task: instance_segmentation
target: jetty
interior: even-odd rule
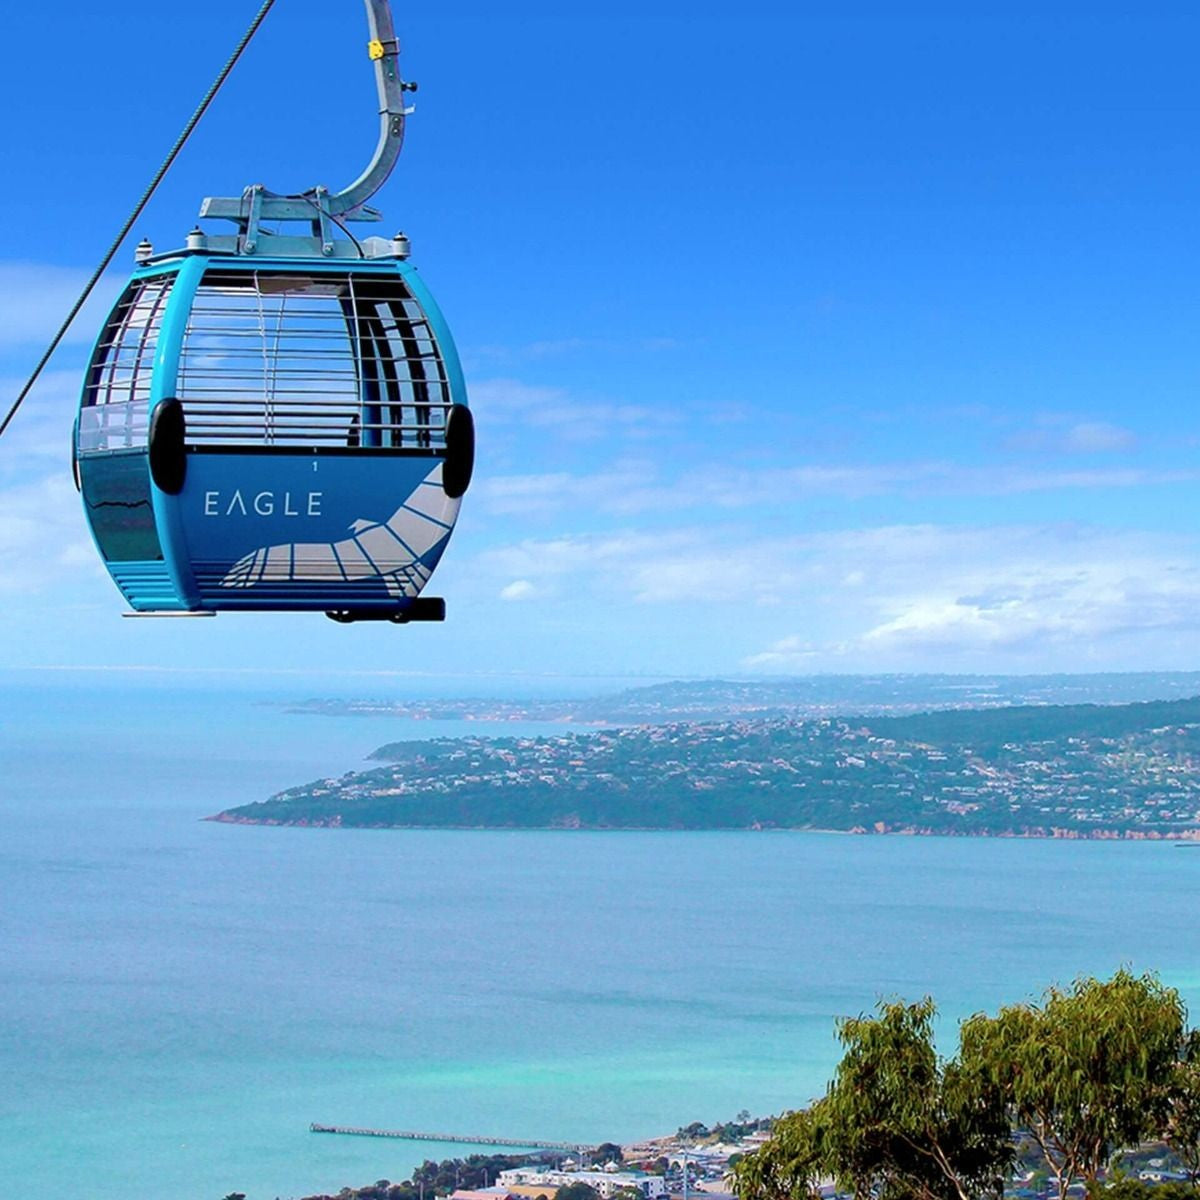
[[[387,1138],[421,1141],[453,1143],[512,1148],[559,1150],[577,1152],[590,1150],[594,1147],[578,1143],[532,1139],[518,1139],[469,1134],[382,1129],[319,1124],[310,1122],[310,1132],[353,1136]]]

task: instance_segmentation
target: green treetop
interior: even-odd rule
[[[1004,1094],[1013,1120],[1027,1130],[1042,1151],[1063,1199],[1071,1184],[1082,1179],[1093,1186],[1116,1150],[1160,1134],[1166,1125],[1170,1085],[1175,1078],[1186,1017],[1178,993],[1151,976],[1136,977],[1124,969],[1107,981],[1080,979],[1069,990],[1049,989],[1042,1004],[1004,1007],[997,1016],[976,1015],[964,1023],[961,1032],[964,1058]]]
[[[1020,1130],[1039,1150],[1063,1200],[1070,1185],[1084,1180],[1093,1196],[1119,1150],[1153,1138],[1166,1138],[1195,1179],[1200,1178],[1200,1034],[1184,1035],[1185,1014],[1178,994],[1151,976],[1136,977],[1124,969],[1108,980],[1080,979],[1069,990],[1050,988],[1041,1004],[1010,1005],[994,1016],[979,1014],[962,1023],[958,1055],[942,1059],[932,1042],[933,1002],[879,1004],[876,1014],[839,1021],[838,1030],[844,1053],[826,1095],[806,1110],[790,1113],[776,1122],[770,1141],[732,1166],[733,1185],[741,1200],[815,1200],[822,1182],[831,1179],[859,1200],[991,1200],[1001,1195],[1015,1161],[1015,1136]]]

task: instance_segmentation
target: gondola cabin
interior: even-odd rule
[[[254,184],[237,197],[205,199],[200,218],[233,222],[235,232],[215,235],[194,228],[183,249],[156,257],[146,242],[138,247],[138,267],[100,332],[86,375],[74,435],[75,476],[97,547],[114,581],[136,613],[207,613],[229,610],[320,610],[337,620],[441,620],[444,603],[421,595],[447,544],[473,470],[474,432],[457,353],[441,312],[411,265],[407,237],[356,239],[345,222],[381,220],[365,203],[385,181],[399,157],[408,113],[397,44],[388,0],[365,0],[379,102],[379,138],[373,159],[359,179],[337,194],[321,187],[284,195]]]
[[[147,261],[134,275],[101,331],[86,377],[75,435],[76,476],[97,546],[117,586],[136,611],[317,610],[339,619],[440,619],[442,602],[417,599],[447,545],[471,471],[474,439],[457,352],[438,308],[414,270],[398,255],[377,260],[251,257],[194,251]]]

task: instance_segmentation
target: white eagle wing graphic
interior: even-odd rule
[[[442,486],[442,466],[440,461],[389,519],[383,522],[359,518],[350,525],[350,536],[337,542],[280,544],[256,549],[236,562],[222,580],[222,588],[250,588],[262,582],[302,581],[339,583],[380,579],[393,598],[416,598],[432,572],[418,561],[452,532],[461,501],[447,497]]]

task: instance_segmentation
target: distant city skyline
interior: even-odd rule
[[[379,198],[386,236],[401,227],[459,342],[481,439],[476,479],[430,593],[447,597],[445,626],[342,629],[321,617],[223,616],[211,621],[129,621],[90,544],[68,469],[71,418],[87,349],[143,235],[163,249],[182,242],[203,196],[235,194],[252,181],[282,190],[353,179],[374,145],[374,97],[360,6],[282,0],[0,448],[0,599],[6,623],[0,666],[555,676],[711,676],[890,671],[1024,672],[1186,669],[1200,660],[1200,493],[1196,274],[1189,259],[1200,196],[1199,97],[1191,61],[1200,15],[1182,4],[1058,6],[847,3],[803,6],[659,3],[650,15],[631,5],[395,6],[406,74],[421,83],[401,165]],[[11,184],[0,201],[10,239],[0,261],[0,397],[5,407],[256,5],[217,0],[181,34],[178,12],[140,0],[103,12],[69,0],[63,9],[13,12],[0,77]],[[69,79],[40,51],[67,30],[81,48]]]

